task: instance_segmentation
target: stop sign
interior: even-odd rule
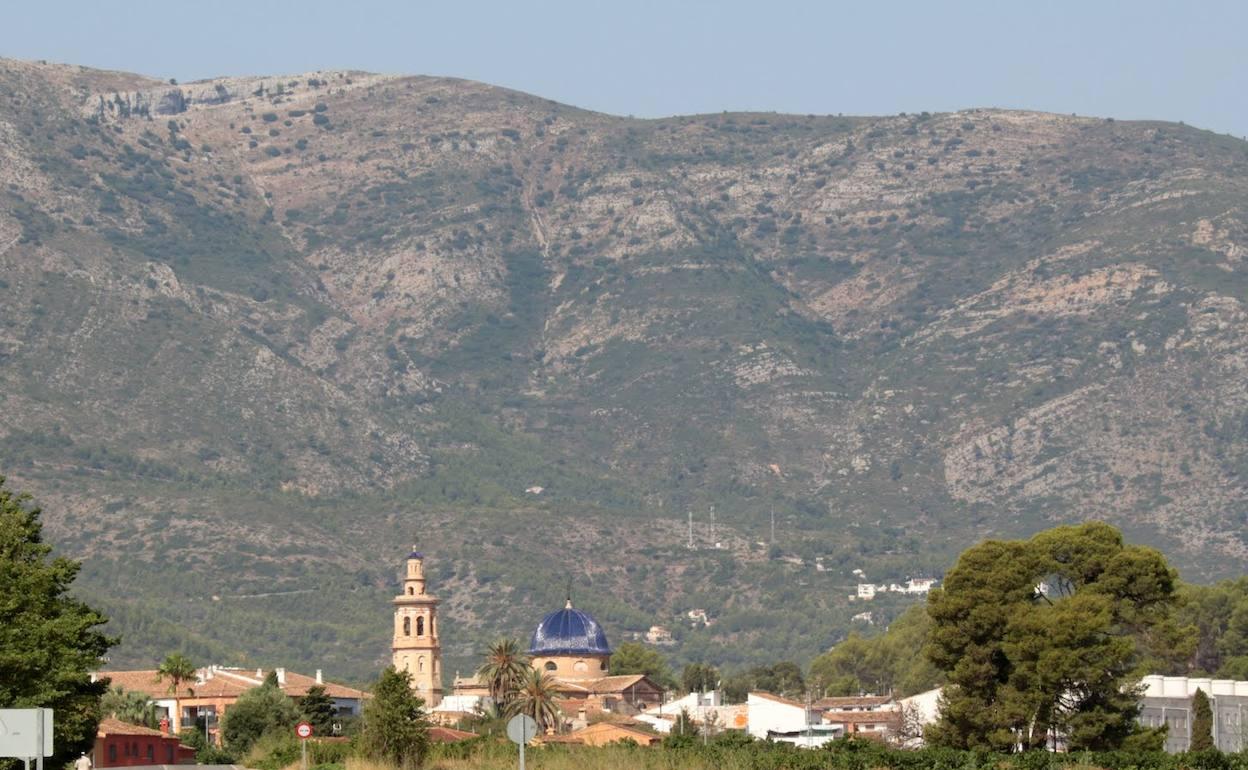
[[[312,736],[313,732],[312,726],[306,722],[299,722],[296,727],[296,735],[301,739],[306,739]]]

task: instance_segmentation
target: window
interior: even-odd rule
[[[600,669],[600,670],[605,671],[607,670],[607,662],[605,659],[601,660],[599,665]]]
[[[117,760],[117,745],[114,743],[110,743],[108,747],[108,757],[110,763],[115,763]]]
[[[418,617],[416,623],[416,636],[424,636],[425,628],[425,623],[423,617]]]
[[[417,666],[417,670],[420,674],[424,672],[425,662],[425,658],[422,656],[418,658]]]
[[[407,594],[410,595],[414,595],[414,588],[412,587],[408,587],[407,590]]]
[[[147,758],[151,763],[155,763],[155,747],[153,743],[148,743],[147,748]]]
[[[175,760],[175,751],[172,743],[166,743],[165,745],[166,753],[166,764],[174,764]]]
[[[546,671],[557,671],[557,664],[553,661],[547,661],[544,666]]]
[[[406,637],[411,635],[411,621],[409,617],[403,617],[403,633]]]
[[[574,671],[579,672],[584,672],[588,671],[588,667],[587,663],[583,660],[577,660],[573,666]]]

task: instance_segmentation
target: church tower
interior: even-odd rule
[[[436,611],[439,600],[426,592],[423,557],[414,547],[407,559],[403,584],[403,593],[395,597],[394,632],[392,648],[393,664],[396,670],[409,672],[414,690],[425,702],[427,709],[439,705],[443,695],[440,645]]]

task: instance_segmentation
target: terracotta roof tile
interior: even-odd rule
[[[159,730],[124,722],[112,717],[106,717],[100,721],[97,731],[97,737],[104,737],[110,735],[130,735],[151,736],[170,737]]]
[[[443,726],[431,726],[428,731],[429,739],[435,742],[442,743],[449,743],[472,739],[478,737],[476,734]]]
[[[222,668],[200,670],[201,675],[205,676],[205,680],[183,683],[176,695],[180,698],[234,698],[263,683],[264,675],[256,676],[254,669]],[[141,692],[153,699],[163,699],[173,697],[168,680],[159,680],[155,669],[127,671],[99,671],[100,678],[108,678],[113,686],[118,686],[127,691]],[[281,688],[289,697],[302,697],[317,683],[314,677],[287,671],[285,675],[285,683]],[[323,682],[326,694],[332,698],[361,699],[369,697],[365,691],[330,682]]]

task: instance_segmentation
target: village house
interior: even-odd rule
[[[716,689],[708,692],[693,692],[679,698],[658,705],[636,716],[635,719],[648,725],[660,733],[667,734],[671,732],[678,718],[684,713],[696,725],[710,725],[717,729],[737,729],[744,730],[748,725],[748,704],[726,704],[722,702],[722,693]]]
[[[645,641],[649,644],[660,646],[670,646],[675,644],[675,641],[670,630],[662,626],[654,625],[649,628],[644,637]]]
[[[885,739],[897,732],[901,725],[901,707],[891,696],[868,696],[825,698],[815,702],[814,706],[822,711],[822,721],[827,724],[840,725],[844,734]]]
[[[806,748],[817,748],[844,735],[844,726],[828,724],[823,721],[822,713],[808,704],[761,691],[753,691],[747,695],[748,720],[747,733],[756,739],[783,742]]]
[[[197,670],[195,680],[182,682],[177,692],[173,692],[168,679],[159,679],[155,669],[97,672],[91,678],[109,680],[110,686],[144,694],[154,703],[158,716],[169,720],[172,733],[177,734],[186,727],[195,727],[206,731],[212,740],[217,740],[221,718],[243,693],[264,683],[266,672],[262,669],[243,669],[213,665]],[[338,714],[345,716],[360,715],[363,700],[369,697],[365,691],[326,681],[319,669],[313,677],[279,668],[274,669],[280,690],[293,699],[303,698],[313,686],[322,686],[333,701]]]
[[[108,716],[100,721],[91,757],[94,768],[105,768],[184,764],[195,764],[195,749],[182,745],[177,736],[159,730],[127,723]]]

